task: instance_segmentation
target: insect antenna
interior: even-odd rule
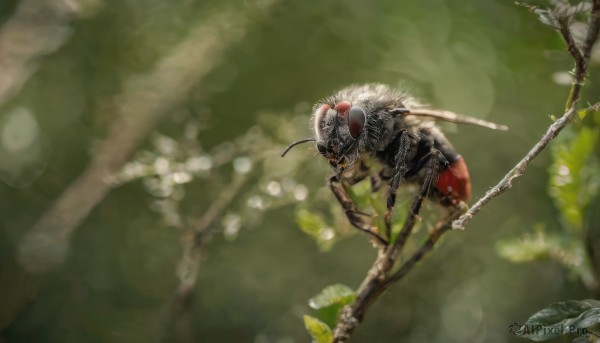
[[[292,143],[282,152],[281,157],[283,157],[294,147],[300,144],[313,141],[317,141],[317,139],[315,138],[306,138]]]

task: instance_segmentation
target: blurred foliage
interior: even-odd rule
[[[278,152],[274,149],[277,145],[269,135],[264,134],[263,129],[275,129],[267,126],[262,127],[256,126],[250,128],[247,133],[233,140],[218,145],[209,150],[204,149],[199,137],[206,128],[197,119],[184,120],[182,133],[173,138],[156,132],[150,139],[151,145],[149,149],[143,150],[114,177],[115,186],[140,179],[145,189],[152,197],[150,208],[161,214],[166,225],[181,228],[192,225],[193,221],[181,206],[186,194],[186,184],[196,187],[220,189],[231,183],[236,174],[249,174],[256,170],[261,171],[260,180],[243,194],[236,194],[236,199],[241,200],[239,208],[227,205],[227,212],[221,217],[221,229],[226,238],[232,239],[237,236],[242,225],[253,226],[259,224],[264,212],[304,200],[308,194],[307,187],[294,181],[294,172],[282,174],[283,163],[272,157]],[[286,124],[272,117],[278,128],[285,131]],[[298,116],[292,123],[307,119]],[[286,130],[295,130],[291,124]]]
[[[561,231],[557,233],[547,233],[540,224],[534,233],[528,233],[519,239],[509,239],[498,242],[497,247],[500,255],[514,262],[527,262],[543,259],[551,259],[577,274],[592,292],[596,292],[600,281],[600,270],[592,270],[589,253],[585,248],[588,230],[596,230],[597,223],[586,223],[585,219],[589,212],[597,212],[597,208],[589,205],[597,195],[600,188],[600,161],[599,126],[590,116],[589,120],[574,125],[565,129],[562,135],[551,145],[551,150],[553,162],[549,169],[548,190],[558,211],[558,220],[561,224]],[[590,243],[596,250],[600,245],[600,241],[595,241]]]
[[[563,141],[552,146],[552,155],[554,162],[550,170],[550,176],[549,191],[565,223],[566,229],[571,230],[575,233],[581,232],[583,224],[584,213],[588,208],[590,201],[597,193],[600,186],[600,170],[599,161],[595,158],[594,153],[598,146],[599,129],[585,126],[576,131],[568,141]]]
[[[598,223],[585,220],[598,211],[597,206],[592,206],[600,188],[600,148],[599,135],[600,123],[595,115],[598,104],[589,108],[580,110],[577,122],[567,127],[551,146],[552,163],[549,169],[548,191],[558,211],[559,232],[549,234],[542,224],[532,233],[525,234],[519,240],[509,239],[498,242],[497,248],[501,256],[518,263],[547,259],[557,262],[570,272],[579,277],[592,296],[600,296],[600,271],[596,260],[600,242],[598,238]],[[535,341],[545,341],[562,335],[573,334],[579,336],[573,342],[595,342],[599,340],[597,331],[600,327],[600,304],[596,299],[582,302],[572,301],[553,304],[531,316],[516,334]],[[573,6],[566,2],[559,5],[559,10],[546,10],[530,6],[531,10],[540,16],[541,22],[559,30],[559,22],[589,11],[591,4],[583,2]],[[578,45],[583,42],[586,16],[581,21],[573,20],[571,24]],[[571,100],[569,97],[566,107],[570,107]]]
[[[547,114],[559,112],[563,106],[572,64],[559,37],[524,10],[502,0],[325,1],[317,3],[293,1],[105,1],[91,2],[84,15],[68,20],[62,46],[36,59],[36,68],[19,92],[0,107],[0,340],[7,342],[142,342],[171,341],[234,342],[303,342],[310,339],[301,321],[313,328],[310,333],[327,336],[341,303],[314,309],[314,319],[302,316],[312,310],[306,301],[331,284],[358,285],[375,254],[366,237],[350,227],[325,182],[330,169],[311,146],[298,147],[282,160],[278,155],[288,143],[310,135],[309,113],[313,102],[350,83],[381,82],[408,89],[437,107],[508,124],[509,133],[492,133],[477,128],[444,126],[445,132],[469,165],[475,197],[499,179],[548,126]],[[558,143],[551,159],[542,155],[518,185],[489,206],[465,232],[453,232],[405,282],[392,288],[373,309],[355,336],[354,341],[457,342],[480,341],[498,343],[523,341],[508,332],[509,324],[560,298],[584,299],[589,291],[570,276],[570,270],[537,260],[543,257],[585,267],[580,236],[596,226],[597,193],[597,145],[588,155],[580,140],[597,138],[598,112],[588,114]],[[157,127],[134,158],[110,182],[115,187],[77,230],[66,264],[42,277],[27,274],[14,262],[15,246],[61,193],[83,171],[114,118],[110,100],[118,96],[127,80],[151,71],[199,23],[216,14],[226,6],[249,18],[248,32],[201,84]],[[244,185],[209,227],[213,241],[202,247],[205,256],[198,272],[190,320],[195,335],[163,335],[164,312],[178,288],[177,267],[182,255],[181,232],[197,223],[226,188],[241,177]],[[353,198],[380,225],[384,192],[372,194],[367,181],[349,189]],[[491,252],[498,240],[508,240],[528,232],[522,243],[502,248],[511,259],[539,261],[515,266]],[[596,102],[600,88],[596,51],[586,87],[587,100]],[[413,241],[418,241],[440,212],[436,204],[427,204]],[[395,230],[400,226],[413,190],[403,188],[395,215]],[[0,24],[8,22],[22,0],[0,1]],[[568,183],[560,185],[560,164],[569,167]],[[578,200],[576,204],[556,201],[555,192]],[[247,9],[254,4],[272,7],[260,14]],[[546,195],[549,182],[558,189]],[[570,154],[585,154],[585,162]],[[165,80],[162,88],[177,87]]]
[[[549,259],[558,263],[581,279],[592,295],[598,294],[600,278],[600,270],[594,268],[595,251],[600,247],[600,241],[588,232],[592,230],[597,231],[598,222],[585,222],[589,212],[597,212],[598,208],[590,205],[597,195],[600,184],[600,146],[598,140],[600,124],[592,123],[590,127],[580,123],[568,129],[551,147],[553,162],[549,169],[549,193],[559,211],[561,229],[560,233],[547,233],[540,224],[534,233],[526,234],[518,240],[509,239],[498,242],[497,248],[501,256],[518,263]],[[572,309],[580,304],[573,301],[555,304],[537,313],[528,320],[521,329],[520,335],[535,341],[544,341],[565,334],[569,334],[568,330],[592,328],[596,331],[600,326],[600,309],[594,299],[595,308],[591,310],[589,304],[583,302],[586,312]],[[582,336],[581,341],[597,342],[597,336],[590,333]]]

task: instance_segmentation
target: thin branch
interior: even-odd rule
[[[438,167],[432,167],[432,172],[422,186],[418,194],[413,201],[407,215],[402,228],[397,237],[392,244],[381,247],[377,258],[360,287],[355,302],[345,307],[342,313],[334,331],[334,342],[345,342],[349,340],[355,329],[359,325],[368,309],[391,285],[390,274],[399,259],[403,249],[417,221],[423,202],[430,190],[435,177],[439,172]],[[431,233],[428,242],[432,242],[430,247],[427,243],[410,258],[404,266],[404,270],[410,270],[433,246],[438,239],[440,234],[448,230],[443,228],[450,227],[451,221],[464,211],[466,206],[462,205],[454,209],[449,217],[439,223]],[[389,220],[385,220],[390,232]],[[391,211],[387,212],[386,216],[391,216]],[[397,280],[403,276],[396,276]],[[430,157],[435,160],[437,156]]]
[[[248,179],[247,174],[236,174],[231,182],[219,195],[212,203],[205,213],[193,224],[186,230],[182,234],[183,255],[178,266],[178,275],[180,282],[178,293],[178,302],[185,303],[190,298],[196,284],[198,269],[201,258],[200,248],[209,234],[209,228],[234,199]]]
[[[191,224],[181,235],[181,241],[183,253],[177,268],[177,276],[179,280],[178,290],[164,308],[167,316],[159,321],[163,324],[162,339],[169,340],[174,335],[179,342],[196,342],[192,317],[193,297],[203,256],[202,247],[209,238],[214,230],[210,230],[214,223],[235,198],[248,180],[248,174],[235,174],[232,181],[219,195],[199,219]]]
[[[500,182],[491,189],[480,199],[463,215],[453,223],[453,229],[463,229],[471,219],[475,215],[491,200],[512,187],[513,181],[524,173],[532,160],[536,158],[545,148],[570,122],[577,113],[577,104],[581,97],[581,90],[585,80],[589,60],[593,46],[597,40],[600,29],[600,0],[594,0],[588,24],[588,29],[583,50],[580,51],[572,37],[570,30],[566,21],[560,21],[561,25],[560,32],[568,46],[568,50],[575,62],[575,67],[574,78],[570,93],[567,102],[567,109],[563,116],[553,123],[542,137],[526,155],[522,160],[506,174]]]
[[[599,102],[590,106],[586,109],[584,110],[586,114],[594,112],[596,112],[600,111],[600,102]]]
[[[412,269],[425,255],[431,251],[441,236],[452,229],[452,222],[460,216],[466,209],[466,207],[462,208],[459,208],[454,211],[444,220],[439,222],[430,233],[428,239],[423,244],[420,249],[415,252],[399,269],[386,280],[386,283],[391,284],[398,281],[408,274]]]
[[[388,287],[385,282],[387,276],[393,267],[395,262],[404,243],[399,236],[393,244],[383,247],[379,250],[378,257],[367,274],[367,276],[359,288],[357,297],[354,303],[346,306],[342,312],[334,331],[334,343],[348,342],[355,329],[361,322],[366,311],[379,297]],[[423,202],[427,189],[423,187],[423,189],[414,199],[400,234],[408,235],[412,230],[417,221],[417,217]]]
[[[509,171],[499,183],[491,189],[486,192],[485,196],[480,199],[464,214],[453,223],[453,229],[463,229],[473,216],[477,214],[489,201],[512,187],[513,180],[521,176],[534,158],[553,140],[564,127],[566,127],[576,113],[576,109],[573,105],[570,110],[564,114],[561,118],[552,124],[544,135],[519,163]]]
[[[559,28],[558,30],[567,45],[567,49],[569,53],[573,58],[575,62],[576,75],[580,74],[586,64],[584,56],[581,50],[577,45],[570,29],[569,24],[570,18],[563,18],[559,20]]]
[[[584,43],[583,52],[584,58],[586,62],[589,62],[593,48],[593,47],[597,41],[600,29],[600,0],[593,0],[592,10],[590,14],[588,32]]]
[[[362,321],[367,310],[393,283],[403,278],[426,254],[430,252],[443,233],[448,232],[451,228],[451,224],[466,208],[466,204],[456,208],[445,218],[436,224],[430,233],[428,238],[421,248],[414,252],[408,260],[395,273],[390,274],[400,253],[401,249],[390,247],[381,249],[377,258],[368,273],[360,288],[355,302],[349,305],[344,308],[334,331],[334,343],[343,342],[347,342],[350,338],[354,331]],[[409,216],[405,222],[403,230],[411,231],[416,222],[418,212],[413,211],[421,206],[423,198],[418,196],[413,203],[409,212]]]

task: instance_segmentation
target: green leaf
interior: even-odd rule
[[[338,305],[343,306],[354,301],[356,297],[356,293],[352,289],[347,286],[340,284],[336,284],[328,286],[324,289],[317,295],[309,300],[309,306],[314,309],[319,309],[333,305]]]
[[[582,313],[578,317],[568,321],[568,327],[581,328],[587,328],[595,325],[600,323],[600,308],[593,308]],[[564,329],[567,330],[567,328]]]
[[[356,184],[351,187],[347,188],[349,194],[351,198],[359,209],[364,210],[369,206],[372,193],[370,183],[366,180]]]
[[[560,322],[566,319],[575,317],[590,309],[594,306],[584,301],[576,301],[573,300],[569,301],[555,303],[539,311],[530,317],[525,324],[533,324],[552,325]]]
[[[584,300],[582,301],[571,301],[555,303],[531,316],[521,328],[516,332],[519,336],[530,339],[534,341],[545,341],[561,335],[570,334],[586,334],[588,328],[600,323],[600,303],[596,300]]]
[[[301,209],[296,212],[296,220],[302,231],[312,237],[318,244],[319,248],[326,251],[330,249],[335,241],[336,235],[336,231],[331,228],[325,221],[322,216],[304,209]]]
[[[594,149],[598,141],[599,134],[597,129],[582,127],[575,137],[569,142],[554,145],[552,150],[553,162],[550,172],[549,192],[569,228],[577,232],[581,232],[583,221],[583,214],[590,201],[598,191],[598,171],[593,168],[592,160]]]
[[[318,215],[309,211],[305,209],[302,209],[296,212],[296,218],[297,222],[302,230],[309,235],[317,238],[320,232],[326,225],[325,221]]]
[[[382,200],[382,199],[379,193],[372,193],[370,197],[369,198],[369,204],[373,209],[377,215],[379,217],[383,217],[385,214],[387,210],[386,201]]]
[[[304,314],[303,320],[304,319],[305,326],[307,330],[315,342],[320,343],[331,343],[333,340],[333,334],[331,329],[327,325],[316,318]]]

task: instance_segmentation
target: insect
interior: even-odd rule
[[[474,118],[461,116],[448,111],[430,109],[406,93],[391,88],[384,84],[350,85],[315,104],[312,118],[314,137],[300,140],[289,145],[280,156],[284,157],[294,146],[308,142],[316,142],[316,148],[328,161],[335,173],[329,180],[330,188],[343,208],[349,221],[352,225],[376,238],[381,244],[389,244],[391,211],[395,204],[397,189],[404,184],[419,184],[428,198],[438,202],[445,207],[456,206],[463,201],[468,201],[471,191],[470,177],[465,161],[455,150],[436,124],[436,120],[475,125],[498,130],[507,130],[505,126]],[[377,191],[386,182],[389,186],[387,196],[387,210],[385,218],[387,238],[381,235],[378,230],[364,221],[363,217],[369,215],[360,211],[350,198],[345,188],[363,180],[369,176],[373,190]],[[372,161],[377,161],[383,167],[377,172],[371,172]]]

